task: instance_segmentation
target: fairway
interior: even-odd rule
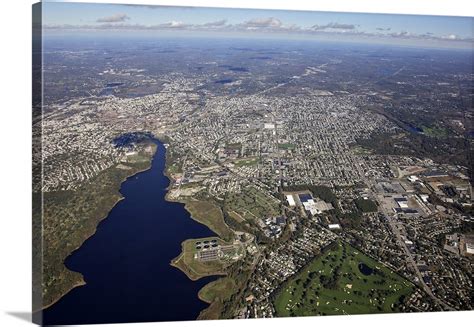
[[[412,284],[394,272],[347,244],[337,243],[333,248],[314,260],[284,284],[275,299],[274,303],[277,316],[300,316],[346,314],[356,314],[397,312],[397,304],[403,296],[409,295],[414,289]]]

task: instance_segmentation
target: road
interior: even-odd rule
[[[433,293],[429,286],[424,282],[423,277],[417,265],[412,253],[409,250],[397,225],[401,223],[397,221],[396,216],[391,212],[388,211],[383,205],[379,205],[379,209],[385,217],[392,232],[396,237],[398,245],[403,251],[405,255],[407,265],[410,266],[418,279],[417,284],[437,303],[439,307],[449,311],[455,310],[433,294]],[[376,199],[379,204],[383,203],[383,194],[375,194],[373,190],[375,187],[375,182],[367,177],[361,169],[362,165],[360,159],[357,165],[357,167],[362,180],[365,182],[368,188],[368,194],[371,198]]]

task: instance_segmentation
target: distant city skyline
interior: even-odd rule
[[[391,43],[416,43],[420,45],[434,45],[472,48],[474,18],[465,17],[408,15],[376,14],[270,10],[183,7],[111,4],[66,3],[43,3],[43,26],[45,30],[56,31],[81,30],[81,31],[100,30],[104,32],[121,31],[143,32],[158,31],[198,31],[208,33],[218,32],[225,35],[240,34],[244,33],[250,37],[257,34],[290,35],[299,35],[299,37],[324,38],[337,38],[343,40],[351,40],[358,39],[370,41],[383,41]]]

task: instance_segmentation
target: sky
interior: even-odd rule
[[[474,18],[466,17],[402,15],[345,13],[314,12],[306,11],[254,10],[242,9],[148,6],[112,4],[65,3],[43,3],[43,27],[49,31],[60,31],[73,30],[110,32],[124,30],[136,31],[136,34],[157,31],[197,31],[225,35],[233,33],[287,35],[296,35],[314,38],[331,35],[330,37],[343,38],[383,39],[390,42],[410,41],[456,46],[473,47],[474,33]]]

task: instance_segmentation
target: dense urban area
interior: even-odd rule
[[[200,315],[200,319],[464,310],[473,310],[474,218],[472,206],[473,83],[472,51],[355,44],[264,40],[260,41],[217,41],[211,46],[191,38],[184,49],[179,40],[137,41],[125,49],[112,42],[92,48],[71,43],[67,48],[53,39],[46,42],[49,52],[44,55],[44,98],[42,119],[36,116],[35,138],[43,144],[34,152],[36,177],[34,192],[43,194],[43,241],[44,276],[36,285],[44,295],[44,307],[51,304],[74,287],[84,283],[81,275],[64,267],[64,259],[95,231],[96,225],[119,200],[121,181],[148,168],[156,146],[151,140],[159,139],[166,147],[166,175],[171,179],[166,200],[184,203],[194,219],[208,226],[217,236],[202,239],[176,240],[183,247],[171,264],[194,280],[211,275],[223,276],[201,289],[199,297],[210,304]]]

